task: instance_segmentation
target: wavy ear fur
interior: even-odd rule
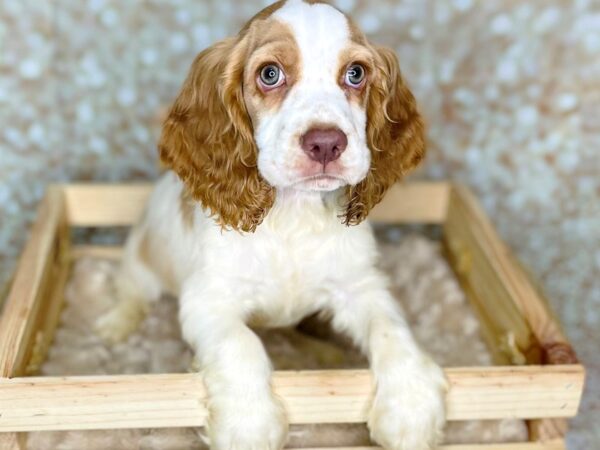
[[[254,231],[264,218],[274,200],[274,189],[263,180],[257,169],[257,149],[253,136],[253,130],[243,99],[242,84],[247,44],[243,37],[226,39],[201,52],[195,59],[185,82],[164,123],[159,145],[159,152],[162,163],[174,171],[184,182],[189,194],[211,212],[222,227],[244,231]]]
[[[377,63],[367,102],[367,137],[372,159],[370,169],[365,179],[357,185],[348,189],[348,203],[344,219],[344,224],[353,225],[362,222],[371,210],[383,197],[387,189],[421,161],[425,153],[423,121],[417,109],[415,98],[402,79],[397,58],[392,50],[385,48],[376,48]]]

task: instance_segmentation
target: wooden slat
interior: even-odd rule
[[[496,247],[482,228],[482,224],[473,214],[472,209],[464,205],[463,198],[465,188],[455,185],[450,194],[448,215],[444,227],[444,241],[449,260],[481,324],[482,333],[497,364],[525,364],[528,359],[533,359],[538,348],[534,334],[512,298],[514,294],[506,282],[505,275],[498,267]]]
[[[465,186],[455,186],[452,191],[451,212],[456,208],[460,208],[465,220],[478,237],[478,242],[485,252],[495,272],[501,280],[503,287],[528,323],[539,342],[548,354],[544,357],[558,364],[567,364],[577,362],[575,355],[566,337],[554,315],[551,311],[547,301],[526,274],[513,254],[503,242],[474,197]],[[555,349],[551,348],[557,344],[565,344],[570,348]]]
[[[151,184],[69,184],[64,186],[68,221],[71,226],[91,227],[128,226],[136,222],[141,215],[152,188]]]
[[[446,218],[450,185],[445,182],[414,182],[402,184],[396,184],[389,189],[381,203],[375,206],[368,219],[374,222],[394,224],[409,223],[442,224]]]
[[[437,448],[440,450],[564,450],[565,446],[562,440],[557,441],[532,443],[485,444],[470,444],[448,445],[442,445]],[[16,433],[0,433],[0,450],[20,450],[25,448],[20,446],[16,439]],[[382,450],[382,447],[335,447],[336,450]],[[325,448],[321,448],[285,449],[288,450],[334,450],[332,447]]]
[[[201,377],[196,374],[169,374],[165,375],[140,375],[22,378],[0,380],[0,431],[139,428],[202,426],[207,414],[204,404],[205,395]],[[583,384],[583,368],[577,365],[541,368],[537,366],[446,369],[451,388],[447,400],[449,420],[557,417],[570,417],[577,411]],[[276,372],[273,381],[275,392],[283,399],[291,423],[356,423],[365,421],[371,392],[371,377],[367,370],[333,370],[329,371]]]
[[[442,445],[438,447],[438,450],[565,450],[565,445],[563,439],[546,442],[509,443],[501,444],[468,444]],[[363,447],[358,447],[313,448],[293,449],[285,449],[288,450],[382,450],[381,447]]]
[[[58,324],[63,305],[64,293],[68,278],[71,265],[70,254],[69,256],[70,240],[67,226],[64,220],[59,228],[57,237],[58,247],[58,253],[52,268],[51,279],[51,286],[49,286],[48,293],[42,301],[38,320],[34,327],[35,331],[33,346],[28,357],[25,373],[29,375],[37,374],[46,357],[48,351],[53,341],[55,330]]]
[[[60,300],[57,296],[62,294],[62,288],[66,279],[66,270],[62,270],[63,246],[67,241],[66,225],[62,192],[57,187],[50,187],[38,208],[37,217],[31,230],[29,239],[22,254],[0,317],[0,377],[20,376],[27,373],[32,354],[42,357],[48,346],[45,337],[51,336],[57,319]],[[0,438],[0,450],[19,450],[25,448],[26,436],[22,433],[1,433]],[[46,297],[51,297],[49,302]]]
[[[100,227],[115,226],[127,226],[136,222],[142,213],[146,201],[152,189],[151,184],[125,185],[91,184],[70,184],[64,186],[69,224],[73,226],[96,226]],[[373,221],[385,223],[442,223],[445,218],[448,198],[449,184],[442,182],[417,182],[395,185],[389,190],[384,199],[373,211],[370,217]]]
[[[39,206],[37,218],[34,224],[28,241],[19,262],[16,274],[0,320],[0,377],[12,377],[24,374],[35,340],[36,327],[39,323],[44,299],[51,291],[51,284],[55,281],[52,276],[55,265],[60,257],[60,247],[57,240],[58,231],[65,218],[62,192],[57,188],[50,188]]]
[[[113,260],[120,260],[123,254],[123,246],[92,245],[75,245],[70,253],[72,260],[87,257],[93,258],[97,258]]]
[[[471,192],[465,186],[454,186],[451,193],[448,220],[445,228],[450,236],[449,242],[450,252],[455,258],[460,251],[452,250],[452,246],[456,247],[463,241],[468,243],[469,237],[476,241],[476,247],[482,250],[488,263],[502,287],[502,291],[506,296],[501,305],[489,297],[483,302],[475,301],[477,309],[484,309],[488,314],[492,314],[492,321],[497,323],[502,311],[508,312],[512,318],[522,318],[535,338],[535,343],[527,344],[522,337],[517,343],[527,362],[551,364],[577,364],[577,358],[573,349],[560,326],[539,286],[534,283],[507,246],[503,242]],[[546,440],[562,437],[567,431],[567,421],[560,419],[533,420],[528,423],[531,439]],[[501,349],[502,336],[495,327],[492,339],[495,343],[492,348]],[[487,322],[485,312],[481,317],[483,325]],[[475,263],[476,270],[481,270],[481,264]],[[469,284],[466,289],[477,288]]]
[[[564,440],[560,439],[544,442],[515,443],[497,444],[472,444],[450,445],[442,445],[439,450],[565,450],[565,445]]]

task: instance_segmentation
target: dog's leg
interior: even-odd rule
[[[364,278],[369,281],[339,295],[333,303],[334,316],[332,322],[335,329],[350,335],[369,357],[376,387],[368,421],[368,425],[373,439],[388,450],[433,450],[441,438],[445,417],[444,396],[447,386],[443,371],[425,354],[417,346],[397,304],[385,286],[385,281],[378,273]]]
[[[147,313],[149,302],[157,300],[161,296],[162,287],[159,279],[148,266],[148,261],[143,261],[140,257],[141,252],[140,245],[143,245],[143,231],[139,227],[133,229],[125,247],[122,261],[114,282],[116,302],[113,308],[97,319],[95,326],[96,331],[105,341],[113,343],[122,341],[135,331]]]
[[[270,361],[260,340],[251,329],[247,327],[242,316],[244,302],[231,302],[226,287],[215,289],[207,288],[206,284],[200,281],[184,286],[181,298],[180,319],[184,337],[193,348],[199,361],[208,395],[209,414],[207,427],[211,450],[278,450],[283,446],[287,431],[287,422],[281,402],[273,394],[270,383],[272,370]]]

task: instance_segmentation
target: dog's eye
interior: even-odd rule
[[[365,71],[364,67],[360,64],[351,64],[348,68],[345,75],[345,81],[344,79],[345,84],[351,87],[356,88],[361,87],[363,82],[365,78]]]
[[[262,67],[259,74],[259,83],[264,90],[267,90],[275,88],[281,85],[285,80],[285,76],[282,70],[277,65],[273,64],[269,64]]]

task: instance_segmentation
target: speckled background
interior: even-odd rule
[[[429,158],[417,176],[436,179],[449,178],[468,184],[475,190],[504,238],[542,282],[590,374],[581,415],[573,421],[568,448],[587,450],[600,446],[600,196],[600,2],[596,0],[556,0],[534,1],[500,0],[424,0],[380,1],[338,0],[336,5],[353,15],[373,40],[396,48],[406,75],[429,121]],[[171,102],[194,55],[213,41],[239,30],[240,25],[263,5],[261,1],[212,0],[126,1],[108,0],[69,1],[3,0],[0,4],[0,285],[9,278],[33,217],[35,205],[49,182],[65,180],[121,180],[148,179],[157,176],[155,149],[161,111]]]

